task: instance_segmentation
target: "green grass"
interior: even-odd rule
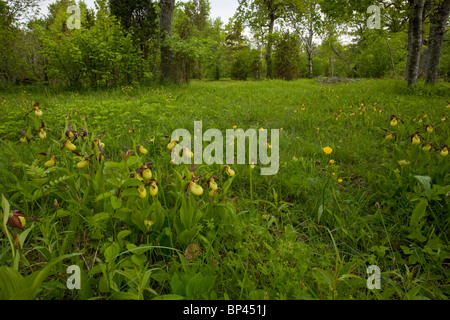
[[[293,82],[271,81],[249,82],[220,81],[216,82],[194,81],[190,85],[169,87],[125,87],[103,91],[92,90],[76,92],[28,87],[1,92],[0,135],[2,152],[0,156],[0,190],[12,208],[39,219],[41,223],[28,221],[25,230],[32,225],[32,229],[24,238],[22,247],[12,251],[6,234],[22,234],[20,230],[4,226],[0,251],[0,265],[11,266],[25,275],[39,271],[42,265],[65,254],[84,253],[55,265],[38,296],[43,299],[61,298],[78,299],[149,299],[159,297],[202,299],[448,299],[448,241],[450,174],[449,156],[442,158],[438,149],[426,154],[407,137],[416,132],[439,148],[450,143],[450,121],[441,121],[444,114],[448,117],[449,85],[444,83],[432,88],[420,85],[415,92],[407,91],[403,80],[369,80],[323,86],[307,79]],[[204,132],[211,127],[224,132],[235,125],[245,130],[252,128],[280,129],[280,170],[276,176],[260,176],[258,168],[253,171],[246,165],[232,165],[237,175],[231,178],[221,172],[221,165],[200,165],[196,174],[216,175],[220,189],[230,188],[210,202],[207,185],[203,182],[204,194],[199,197],[184,194],[188,170],[171,166],[166,146],[173,129],[184,128],[193,133],[194,121],[202,120]],[[64,132],[71,123],[88,131],[87,142],[76,141],[78,149],[86,153],[96,152],[91,141],[104,131],[105,152],[110,158],[91,164],[83,171],[74,166],[80,159],[60,148]],[[158,196],[142,200],[122,185],[131,171],[151,160],[154,175],[160,184]],[[82,267],[83,290],[73,292],[65,288],[65,279],[58,276],[72,263]],[[382,270],[382,290],[368,290],[366,268],[377,264]],[[136,163],[122,162],[121,154],[126,146],[135,151],[138,144],[153,138],[147,145],[149,155],[137,154]],[[19,144],[22,129],[38,130],[43,119],[48,138]],[[38,153],[50,153],[59,156],[56,167],[48,169],[42,164],[49,159]],[[39,120],[33,113],[24,117],[37,100],[46,109]],[[145,234],[144,217],[158,222],[149,234]],[[387,141],[385,129],[396,131],[399,140]],[[394,128],[390,126],[391,114],[405,121]],[[423,133],[426,124],[436,125],[433,134]],[[397,160],[409,159],[410,165],[400,167]],[[334,151],[327,156],[322,149],[328,145]],[[182,215],[194,219],[189,228]],[[431,184],[419,179],[414,176],[430,177]],[[128,251],[139,245],[146,246],[140,251]],[[185,252],[193,249],[194,259]]]

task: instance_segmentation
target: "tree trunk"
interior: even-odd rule
[[[160,22],[161,44],[161,63],[160,67],[161,75],[161,82],[170,82],[175,80],[173,77],[173,54],[171,46],[166,43],[167,39],[172,33],[172,23],[173,13],[175,5],[175,0],[160,0],[159,4],[160,8]]]
[[[313,47],[313,40],[314,30],[313,26],[314,22],[312,18],[310,16],[309,32],[307,44],[306,48],[307,50],[308,61],[309,67],[309,79],[312,79],[313,77],[313,51],[312,53]]]
[[[273,70],[272,61],[272,56],[273,36],[273,32],[275,21],[275,16],[273,12],[272,11],[269,15],[270,20],[269,22],[268,41],[266,54],[267,74],[267,78],[270,79],[272,78],[272,68]]]
[[[386,43],[389,50],[389,52],[391,63],[393,74],[394,78],[396,75],[395,65],[392,52],[391,47],[389,43],[389,39],[387,38],[385,38]]]
[[[353,73],[351,65],[349,61],[344,57],[331,45],[331,48],[335,55],[347,64],[349,71],[349,77],[353,77]]]
[[[429,60],[426,78],[426,84],[435,84],[438,79],[438,69],[440,61],[442,46],[444,39],[446,28],[447,21],[449,17],[450,13],[450,0],[445,0],[439,8],[437,13],[432,15],[430,19],[431,24],[429,40]]]
[[[422,46],[423,38],[423,16],[424,4],[425,0],[410,0],[411,13],[410,14],[408,34],[408,55],[406,69],[405,73],[405,77],[409,87],[415,87],[417,83],[420,61],[421,50]]]

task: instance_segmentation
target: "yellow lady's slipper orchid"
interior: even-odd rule
[[[170,141],[170,142],[167,147],[168,150],[170,151],[175,147],[176,143],[176,141],[172,141],[174,140]]]
[[[146,154],[148,153],[148,150],[142,146],[139,146],[139,152],[140,152],[145,155]]]
[[[194,194],[195,195],[199,196],[203,194],[203,188],[199,185],[194,182],[190,182],[189,188],[190,192]]]
[[[235,171],[228,166],[225,166],[224,170],[227,174],[228,176],[233,177],[235,175]]]
[[[156,195],[158,192],[158,186],[156,182],[153,182],[150,187],[150,193],[152,197],[156,196]]]
[[[84,159],[78,163],[77,164],[76,166],[79,168],[83,168],[88,164],[88,160],[86,158],[82,158]]]
[[[218,188],[217,184],[213,178],[212,178],[210,179],[209,179],[208,183],[209,187],[213,190],[217,190]]]
[[[20,142],[24,143],[28,142],[28,140],[26,136],[25,136],[21,138],[20,141]]]
[[[429,133],[429,134],[433,133],[434,129],[432,126],[428,125],[426,128],[427,133]]]
[[[152,174],[151,170],[147,168],[148,169],[145,169],[142,173],[143,177],[148,180],[150,180],[152,178]]]
[[[418,135],[414,135],[412,139],[412,143],[413,145],[417,145],[421,143],[421,140],[419,136]]]
[[[39,117],[41,117],[43,114],[42,110],[38,108],[36,108],[35,111],[35,115]]]
[[[192,153],[189,149],[185,149],[184,154],[189,158],[194,158],[194,153]]]
[[[139,188],[138,186],[139,196],[142,199],[146,198],[147,194],[147,192],[144,186],[140,186]]]
[[[65,148],[71,151],[72,151],[76,150],[76,146],[71,142],[68,139],[65,143]]]
[[[448,156],[449,152],[449,151],[448,147],[444,147],[440,153],[441,156],[444,157]]]
[[[52,167],[54,166],[56,162],[54,157],[51,158],[51,159],[44,163],[44,166],[47,167]]]
[[[432,146],[432,145],[428,143],[426,144],[422,147],[422,150],[427,152],[431,150]]]
[[[46,133],[44,129],[40,129],[39,136],[41,139],[45,139],[46,137]]]
[[[390,125],[393,127],[397,126],[398,124],[398,119],[397,118],[393,118],[391,121]]]
[[[391,134],[390,134],[384,138],[387,140],[388,140],[388,141],[393,139],[393,135]]]
[[[24,228],[26,224],[26,220],[25,217],[21,216],[18,217],[20,222],[22,226],[22,228]]]

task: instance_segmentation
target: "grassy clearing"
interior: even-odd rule
[[[61,298],[147,299],[158,298],[225,299],[446,299],[448,295],[448,239],[450,176],[449,156],[445,156],[445,145],[450,146],[448,83],[432,88],[420,86],[414,94],[405,90],[403,81],[379,80],[323,85],[307,80],[291,82],[273,81],[249,82],[193,82],[187,86],[158,88],[124,87],[106,91],[58,92],[26,88],[2,93],[1,116],[0,193],[4,195],[4,205],[38,219],[40,223],[28,220],[24,231],[8,226],[4,219],[0,259],[4,274],[20,272],[24,277],[41,272],[42,265],[68,254],[82,253],[55,263],[35,294],[42,299]],[[224,173],[221,165],[199,166],[195,174],[215,177],[222,193],[211,200],[207,183],[199,181],[205,192],[199,196],[184,193],[191,177],[188,166],[171,166],[166,147],[173,129],[184,128],[193,133],[193,122],[202,120],[204,133],[210,127],[224,131],[235,126],[245,129],[280,129],[280,169],[277,175],[263,177],[247,166],[231,165],[236,174],[233,178]],[[149,161],[159,188],[158,195],[140,198],[135,177],[130,175]],[[77,151],[87,156],[93,154],[92,162],[82,169],[75,166],[83,159],[61,147],[70,124],[78,134],[85,128],[88,136],[76,140]],[[82,290],[69,291],[61,275],[74,263],[82,269]],[[382,272],[382,290],[367,290],[368,265],[378,265]],[[38,131],[44,120],[47,138],[20,143],[24,130],[29,138]],[[37,100],[44,109],[42,118],[28,113]],[[57,155],[56,166],[48,168],[44,165],[49,158],[38,153]],[[94,140],[99,138],[105,146],[103,161],[97,161],[101,152]],[[420,131],[420,144],[413,144],[411,135]],[[148,154],[139,153],[138,147],[145,141]],[[391,126],[391,114],[401,119],[396,126]],[[425,142],[431,142],[436,149],[422,150]],[[126,158],[124,145],[135,153]],[[324,154],[323,148],[328,146],[333,150],[330,155]],[[20,235],[20,246],[12,240]],[[428,133],[425,125],[434,125]]]

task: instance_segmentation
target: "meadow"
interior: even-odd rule
[[[447,151],[450,144],[450,85],[443,82],[431,88],[420,83],[415,92],[405,88],[404,80],[384,79],[320,85],[315,80],[281,81],[196,81],[180,86],[127,86],[110,89],[73,91],[26,87],[0,92],[0,192],[2,199],[0,246],[0,299],[178,299],[259,300],[314,299],[401,300],[420,299],[447,300],[450,292],[449,279],[450,158]],[[173,165],[169,154],[171,133],[179,127],[193,132],[194,121],[202,121],[204,130],[214,128],[224,132],[230,128],[280,130],[280,168],[275,176],[260,176],[261,165]],[[67,289],[67,267],[77,265],[81,273],[81,289]],[[368,266],[378,266],[381,271],[381,288],[372,290],[367,287]]]

